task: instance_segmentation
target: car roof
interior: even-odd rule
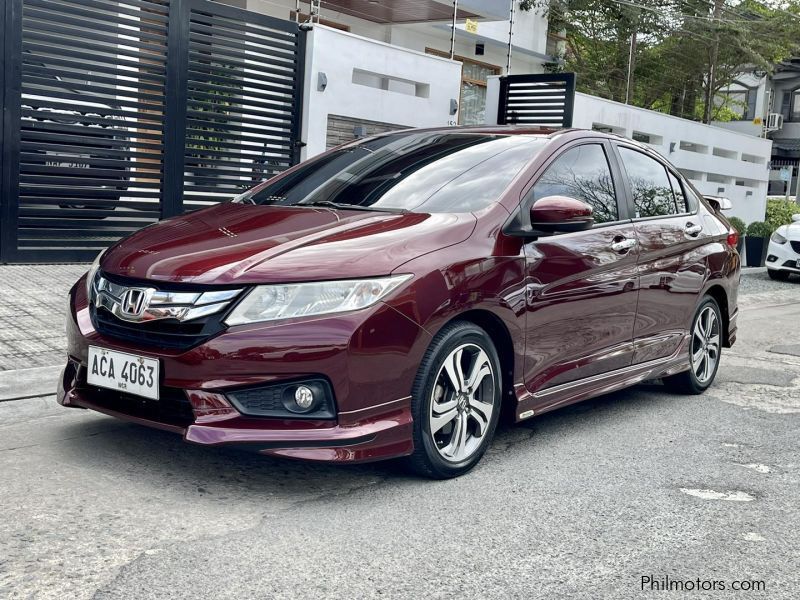
[[[540,127],[527,125],[464,125],[460,126],[452,126],[421,128],[411,128],[387,131],[370,137],[375,137],[395,133],[427,132],[434,133],[468,133],[492,135],[525,135],[552,138],[560,136],[568,136],[572,138],[586,137],[610,139],[627,143],[647,150],[651,150],[645,145],[616,134],[587,129],[573,128]]]
[[[607,139],[624,143],[637,148],[643,152],[663,161],[664,157],[647,145],[614,133],[608,133],[589,129],[536,127],[528,125],[463,125],[423,128],[411,128],[387,131],[354,140],[342,145],[347,146],[360,142],[365,139],[383,137],[391,134],[420,132],[449,134],[458,133],[463,133],[493,135],[518,135],[542,137],[552,139],[563,136],[566,142],[575,139]]]

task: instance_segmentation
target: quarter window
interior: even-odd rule
[[[678,211],[671,185],[665,167],[659,162],[638,151],[623,147],[619,147],[620,155],[630,183],[635,209],[635,218],[673,215],[684,211]]]
[[[586,144],[566,151],[551,164],[532,189],[533,203],[547,196],[559,195],[570,197],[580,200],[592,206],[595,223],[605,223],[619,220],[619,216],[614,183],[605,153],[600,144]]]
[[[677,206],[679,212],[688,212],[688,204],[679,180],[673,173],[669,172],[668,174],[671,183]]]

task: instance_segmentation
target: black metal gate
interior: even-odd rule
[[[576,80],[574,73],[563,73],[549,74],[526,74],[500,77],[500,84],[498,108],[498,124],[513,124],[559,128],[571,127],[572,123]]]
[[[125,235],[156,220],[223,200],[299,160],[303,71],[305,59],[305,32],[295,23],[205,0],[5,0],[0,13],[0,80],[2,105],[0,191],[0,262],[60,262],[90,260],[102,248]]]

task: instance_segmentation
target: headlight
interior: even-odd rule
[[[315,282],[280,285],[265,285],[254,288],[234,309],[225,321],[229,325],[235,325],[305,316],[335,313],[363,309],[374,304],[413,276],[407,274],[390,277],[367,279]]]
[[[788,240],[782,235],[776,231],[774,232],[773,232],[770,239],[774,242],[778,244],[785,244]]]
[[[87,273],[86,278],[86,287],[87,297],[91,302],[92,296],[92,290],[95,279],[98,271],[101,258],[106,251],[105,249],[99,253],[90,267]]]

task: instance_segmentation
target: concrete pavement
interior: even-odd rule
[[[77,279],[88,269],[88,264],[72,265],[0,265],[0,371],[32,368],[58,364],[63,360],[65,343],[64,324],[67,292]]]
[[[717,383],[702,397],[667,395],[659,385],[644,385],[558,411],[500,431],[484,461],[466,477],[442,483],[412,478],[390,464],[336,467],[275,460],[230,450],[189,446],[172,436],[83,411],[62,409],[49,397],[0,403],[0,598],[456,598],[796,598],[800,593],[800,518],[796,512],[800,488],[800,351],[790,343],[800,321],[800,280],[776,285],[758,271],[743,280],[739,343],[725,354]],[[654,592],[641,589],[641,578],[723,582],[726,591]],[[729,587],[739,580],[764,582],[764,591],[732,592]]]

